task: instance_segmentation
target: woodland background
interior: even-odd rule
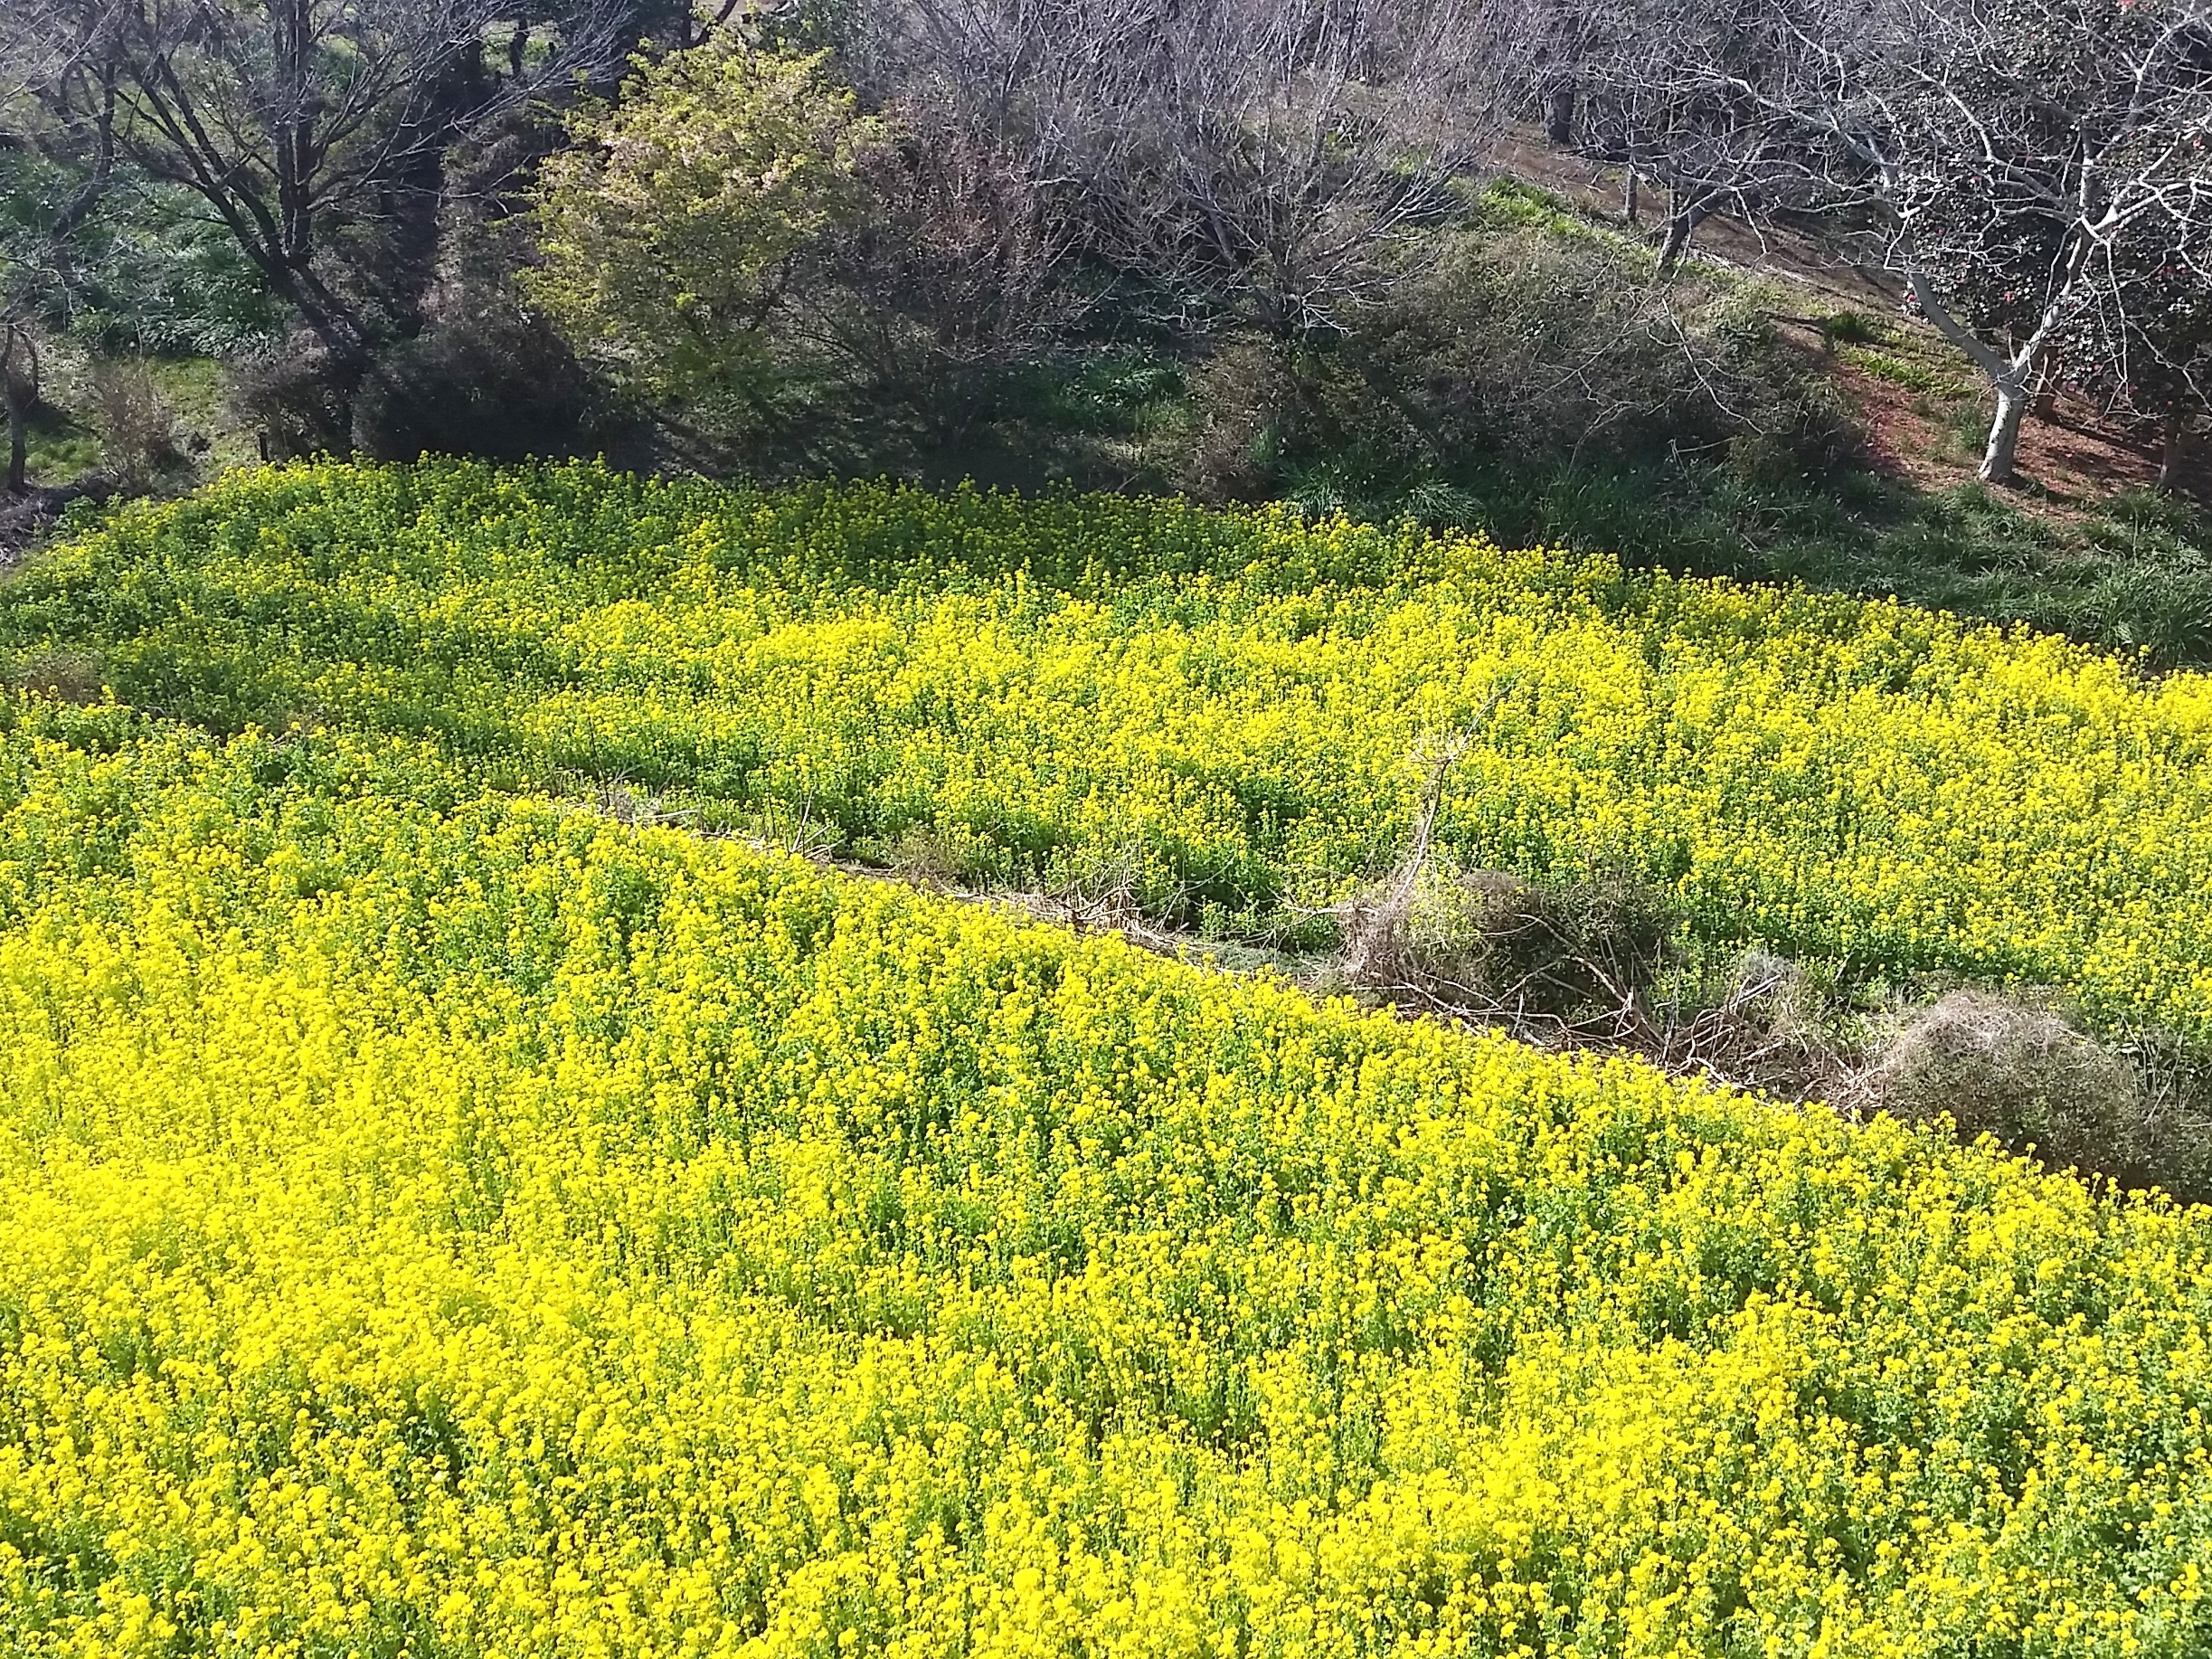
[[[696,12],[659,0],[22,0],[0,22],[0,367],[8,425],[6,540],[23,545],[71,500],[178,491],[227,464],[308,454],[603,455],[639,469],[1162,490],[1486,528],[1504,541],[1611,549],[1634,562],[1881,592],[2047,627],[2173,663],[2212,661],[2212,584],[2197,443],[2212,384],[2212,18],[2200,0],[830,0]]]

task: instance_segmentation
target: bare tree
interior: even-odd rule
[[[364,364],[382,325],[363,296],[333,277],[328,255],[342,226],[392,221],[410,199],[435,190],[440,158],[457,137],[616,55],[624,8],[611,0],[580,0],[564,7],[558,26],[536,29],[539,50],[524,50],[536,8],[515,0],[16,0],[33,31],[80,44],[57,69],[36,77],[35,92],[54,119],[82,124],[112,100],[117,145],[147,174],[196,193],[224,223],[275,294],[294,308],[338,365]],[[496,37],[510,44],[504,74],[484,50]]]
[[[1474,152],[1485,103],[1469,97],[1468,43],[1478,25],[1471,0],[1218,0],[1203,6],[1162,0],[913,0],[888,15],[900,38],[874,61],[902,60],[953,92],[1049,189],[1078,205],[1097,253],[1199,310],[1222,311],[1278,336],[1335,324],[1389,281],[1393,261],[1444,207],[1448,183]]]
[[[1451,48],[1463,14],[1452,5],[1382,5],[1367,0],[1231,0],[1223,5],[1179,9],[1152,57],[1122,89],[1127,118],[1120,145],[1099,156],[1098,185],[1124,239],[1154,265],[1214,293],[1243,298],[1252,322],[1274,334],[1339,326],[1347,310],[1371,300],[1447,204],[1445,187],[1474,152]]]
[[[822,254],[821,280],[794,284],[789,297],[796,335],[877,398],[912,412],[940,445],[956,442],[985,414],[1007,372],[1061,348],[1085,319],[1091,299],[1071,275],[1082,232],[1069,215],[1056,212],[1036,174],[958,108],[922,100],[916,90],[887,109],[892,141],[874,147],[860,159],[870,206],[859,223],[832,240]]]
[[[23,104],[31,100],[34,89],[56,77],[71,57],[74,43],[33,26],[35,21],[30,11],[12,8],[0,15],[0,126],[13,127],[24,118]]]
[[[89,12],[85,27],[74,33],[40,31],[32,17],[17,13],[0,24],[0,136],[26,166],[52,171],[71,186],[57,193],[23,192],[11,213],[0,214],[0,410],[5,412],[7,451],[5,488],[14,496],[27,491],[28,416],[41,395],[42,360],[33,322],[39,309],[66,280],[71,243],[102,204],[115,160],[116,97],[111,77],[99,77],[98,92],[72,119],[42,119],[35,95],[38,88],[99,61],[100,42],[117,9],[112,2]]]
[[[2102,260],[2103,272],[2051,348],[2050,374],[2100,403],[2107,414],[2145,422],[2159,433],[2160,488],[2178,485],[2185,439],[2192,423],[2212,406],[2212,217],[2179,192],[2114,232]]]
[[[1778,199],[1789,197],[1804,171],[1798,125],[1760,93],[1786,82],[1801,43],[1772,0],[1554,0],[1526,14],[1517,31],[1522,78],[1546,95],[1555,114],[1564,95],[1577,114],[1568,131],[1553,123],[1552,139],[1624,171],[1624,212],[1637,219],[1640,185],[1646,176],[1665,188],[1667,204],[1659,270],[1671,274],[1706,219],[1721,211],[1753,220]]]
[[[2126,310],[2123,245],[2137,226],[2155,220],[2192,239],[2212,218],[2212,7],[2200,0],[1769,0],[1801,50],[1786,59],[1787,74],[1766,83],[1734,76],[1739,92],[1801,129],[1807,185],[1878,261],[1902,275],[1920,312],[1970,357],[1990,383],[1996,404],[1980,475],[1992,484],[2013,479],[2019,431],[2037,375],[2055,345],[2096,307]]]

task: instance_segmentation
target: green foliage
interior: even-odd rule
[[[113,208],[113,229],[87,262],[83,284],[61,318],[70,335],[98,352],[221,358],[242,356],[269,346],[281,333],[282,317],[260,276],[226,230],[207,219],[174,190],[150,184],[130,185],[137,199]]]
[[[852,93],[830,81],[825,54],[794,56],[723,39],[653,61],[641,59],[614,107],[589,107],[570,123],[575,147],[547,158],[536,194],[542,267],[523,276],[527,295],[561,327],[581,356],[655,394],[679,400],[744,388],[760,374],[769,324],[795,257],[859,211],[858,167],[865,150],[883,137],[881,124],[859,114]]]
[[[1289,350],[1232,340],[1192,375],[1198,419],[1186,484],[1207,498],[1291,498],[1389,517],[1423,486],[1467,487],[1483,467],[1582,469],[1701,456],[1754,478],[1796,478],[1831,468],[1851,450],[1849,426],[1829,384],[1773,335],[1770,294],[1759,285],[1697,271],[1662,287],[1650,282],[1650,253],[1621,237],[1528,211],[1526,192],[1493,192],[1482,198],[1477,226],[1444,234],[1433,265],[1404,282],[1340,341]]]
[[[179,190],[122,166],[109,179],[93,210],[57,244],[54,225],[86,180],[25,148],[0,144],[0,301],[12,297],[22,313],[99,353],[222,356],[265,346],[278,331],[279,318],[263,284],[230,234]]]
[[[1887,331],[1872,318],[1856,308],[1847,308],[1820,318],[1820,327],[1825,339],[1831,346],[1839,345],[1874,346],[1881,344],[1887,338]]]
[[[1593,220],[1559,194],[1508,175],[1502,175],[1487,183],[1472,199],[1472,223],[1494,231],[1514,229],[1537,231],[1552,236],[1589,243],[1631,262],[1647,280],[1656,268],[1656,256],[1640,241]]]
[[[1845,346],[1838,354],[1843,360],[1882,380],[1915,391],[1953,397],[1962,394],[1966,390],[1955,374],[1948,374],[1888,352],[1866,347]]]

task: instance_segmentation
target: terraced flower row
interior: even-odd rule
[[[2212,1645],[2202,1577],[2212,1541],[2212,1218],[2128,1200],[1884,1121],[1861,1130],[1660,1078],[1363,1013],[720,842],[487,794],[423,744],[331,735],[214,743],[128,715],[34,701],[0,706],[0,1647],[40,1654],[2195,1654]]]
[[[2152,1020],[2212,1038],[2212,690],[2198,675],[2146,683],[2124,664],[2044,638],[2002,633],[1895,606],[1624,574],[1612,564],[1329,523],[1112,499],[1019,500],[863,487],[761,494],[642,483],[586,467],[507,473],[451,464],[384,469],[326,467],[248,475],[67,545],[0,595],[0,647],[30,676],[106,681],[123,699],[232,730],[307,724],[431,737],[492,786],[581,794],[611,779],[726,822],[989,881],[1046,881],[1126,867],[1152,910],[1230,935],[1290,927],[1400,855],[1432,757],[1470,740],[1447,777],[1439,845],[1458,864],[1557,880],[1621,872],[1674,895],[1697,952],[1715,957],[1755,942],[1861,983],[1937,972],[2069,985],[2106,1028]]]

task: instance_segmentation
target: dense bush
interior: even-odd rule
[[[328,455],[350,455],[353,445],[351,401],[358,386],[358,374],[333,365],[326,355],[306,340],[297,338],[231,365],[228,398],[243,423],[254,431],[263,458],[275,460]]]
[[[715,46],[639,61],[617,106],[586,106],[572,120],[573,145],[544,163],[536,205],[540,263],[522,274],[528,297],[561,327],[579,355],[643,392],[685,405],[718,401],[741,419],[772,396],[774,330],[787,285],[811,276],[800,257],[865,212],[867,197],[858,176],[862,156],[885,140],[880,123],[865,116],[821,58]]]
[[[350,437],[353,450],[367,458],[407,460],[429,454],[469,454],[506,460],[574,455],[589,444],[604,400],[596,395],[589,377],[557,337],[525,316],[489,317],[479,314],[458,317],[382,352],[352,403]]]
[[[1375,321],[1366,348],[1378,374],[1418,412],[1417,426],[1445,456],[1497,450],[1533,457],[1758,452],[1767,467],[1793,461],[1792,470],[1833,460],[1848,431],[1830,393],[1774,339],[1759,309],[1766,296],[1739,280],[1695,273],[1659,284],[1641,248],[1558,220],[1517,225],[1485,224],[1458,238],[1450,257],[1396,297]]]
[[[1850,456],[1857,440],[1837,394],[1810,361],[1776,338],[1760,288],[1729,277],[1693,274],[1658,283],[1647,251],[1558,213],[1518,217],[1499,208],[1520,198],[1500,194],[1345,335],[1293,344],[1244,336],[1207,351],[1193,378],[1196,422],[1181,482],[1203,498],[1252,500],[1289,493],[1306,499],[1400,501],[1419,510],[1423,484],[1441,488],[1497,464],[1581,468],[1659,459],[1718,463],[1755,482],[1795,480]]]

